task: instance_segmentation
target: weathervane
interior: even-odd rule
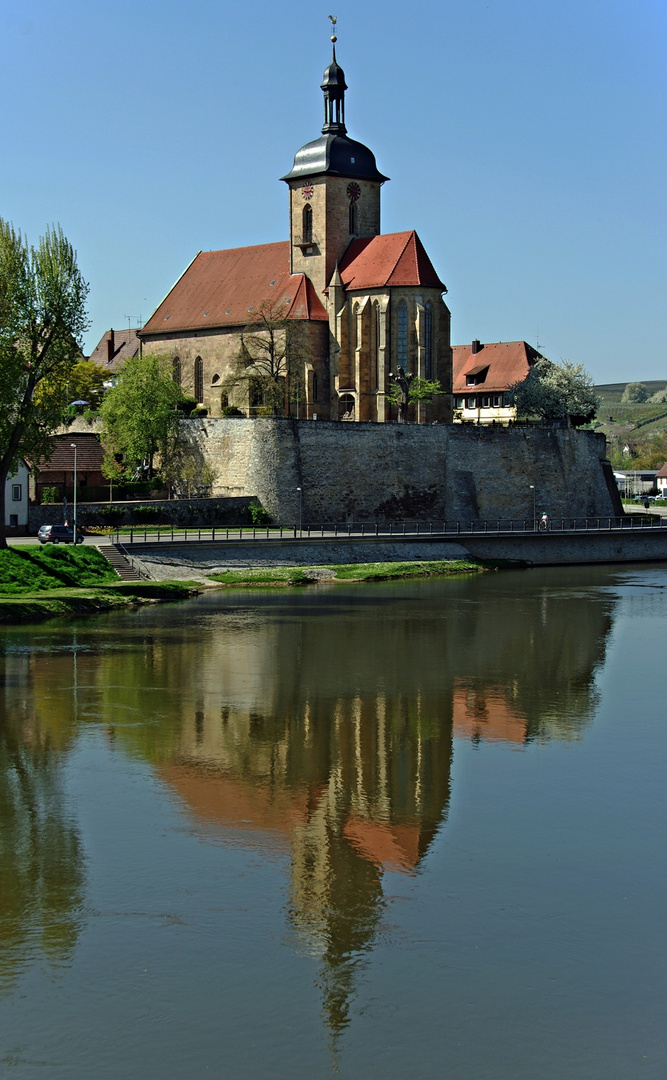
[[[332,32],[330,40],[335,44],[337,40],[336,32],[337,16],[329,15],[328,18],[330,19],[332,26]]]

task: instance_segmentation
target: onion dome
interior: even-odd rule
[[[379,172],[373,152],[363,144],[349,138],[346,133],[344,93],[347,88],[344,72],[337,62],[334,43],[332,61],[325,70],[321,87],[324,94],[324,123],[321,137],[305,145],[297,151],[291,171],[281,178],[286,181],[321,175],[330,175],[383,182],[389,178]]]

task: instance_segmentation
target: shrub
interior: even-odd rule
[[[162,511],[160,507],[148,505],[140,505],[134,509],[134,517],[138,523],[146,523],[155,522]]]
[[[220,414],[224,417],[240,417],[245,418],[245,414],[237,407],[232,405],[229,405],[222,408],[222,413]]]
[[[204,407],[198,406],[192,410],[190,414],[190,418],[202,418],[208,416],[208,409]]]
[[[197,400],[193,397],[184,396],[182,400],[178,404],[178,408],[185,416],[189,416],[191,414],[192,410],[196,408],[198,404]]]
[[[126,511],[125,507],[108,505],[99,509],[99,515],[105,523],[112,525],[119,524],[126,515]]]
[[[254,526],[265,526],[270,524],[272,520],[271,516],[265,508],[259,502],[254,502],[249,504],[248,509],[251,521]]]
[[[49,486],[42,488],[41,495],[41,503],[54,503],[59,501],[58,488]]]

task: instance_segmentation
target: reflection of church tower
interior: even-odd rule
[[[324,123],[321,137],[298,150],[291,170],[284,178],[290,188],[290,223],[291,273],[306,273],[322,299],[338,262],[353,239],[373,237],[380,234],[380,186],[388,178],[378,171],[373,153],[364,145],[349,138],[345,124],[345,78],[343,70],[336,61],[334,37],[333,60],[325,71],[321,87],[324,94]]]

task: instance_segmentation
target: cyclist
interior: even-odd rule
[[[549,525],[549,521],[547,513],[543,512],[540,520],[539,525],[540,530],[547,530]]]

